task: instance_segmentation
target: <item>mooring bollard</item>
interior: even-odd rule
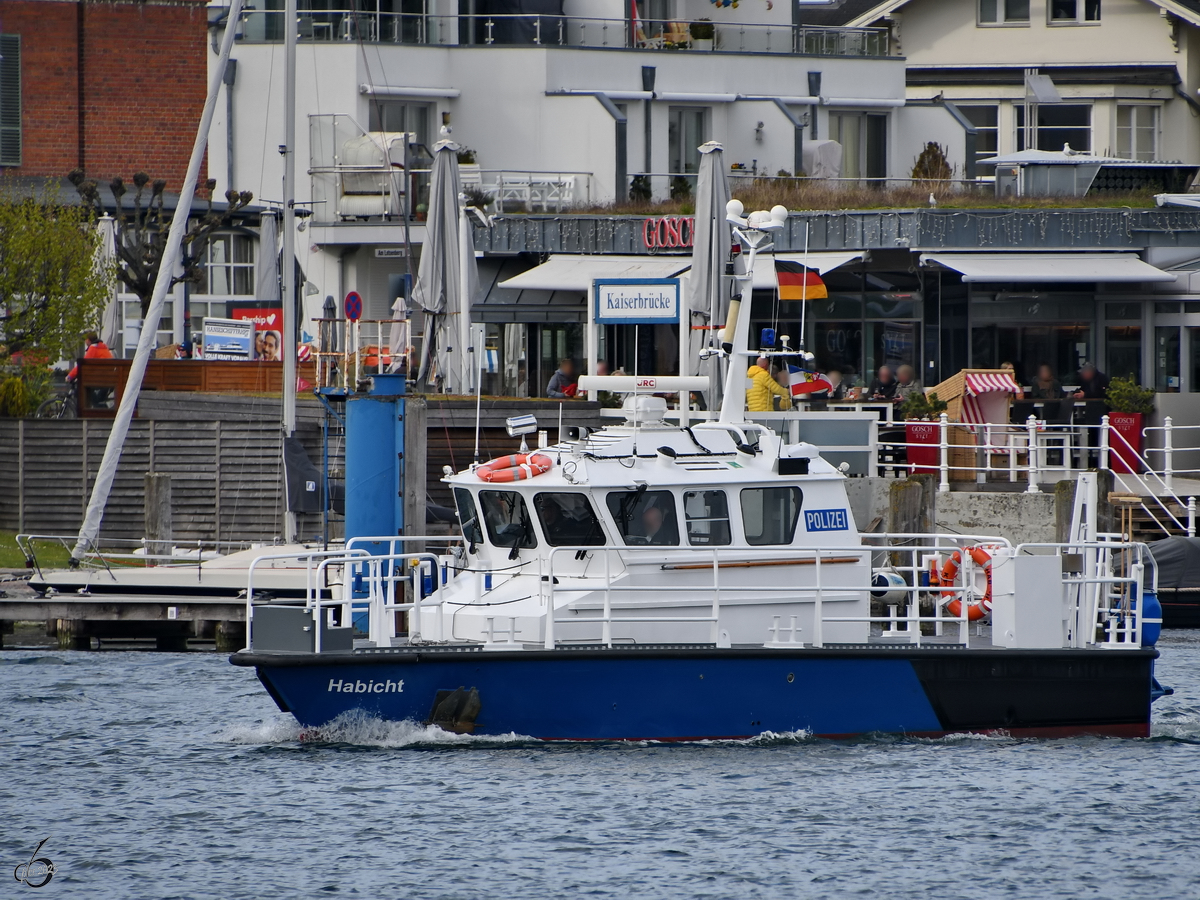
[[[948,476],[948,415],[943,412],[939,418],[939,470],[940,476],[938,492],[946,492],[950,491]]]

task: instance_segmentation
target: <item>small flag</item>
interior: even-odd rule
[[[807,371],[799,367],[788,364],[790,393],[794,397],[825,391],[833,390],[833,384],[824,375]]]
[[[826,287],[817,271],[806,267],[800,263],[776,259],[775,264],[780,300],[786,301],[823,299],[828,296]]]

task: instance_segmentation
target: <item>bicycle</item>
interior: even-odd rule
[[[78,406],[77,402],[78,390],[78,381],[73,381],[68,383],[67,389],[44,401],[38,406],[34,414],[34,418],[45,419],[73,419],[78,417]]]

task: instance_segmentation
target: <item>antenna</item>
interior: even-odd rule
[[[476,384],[476,411],[474,445],[474,462],[477,466],[480,461],[480,439],[481,417],[481,385],[482,379],[480,369],[474,359],[475,348],[472,346],[467,349],[473,361]]]

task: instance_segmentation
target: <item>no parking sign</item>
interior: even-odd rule
[[[361,317],[363,309],[363,302],[361,296],[355,291],[351,291],[346,296],[344,303],[344,308],[347,319],[352,321],[356,321]]]

